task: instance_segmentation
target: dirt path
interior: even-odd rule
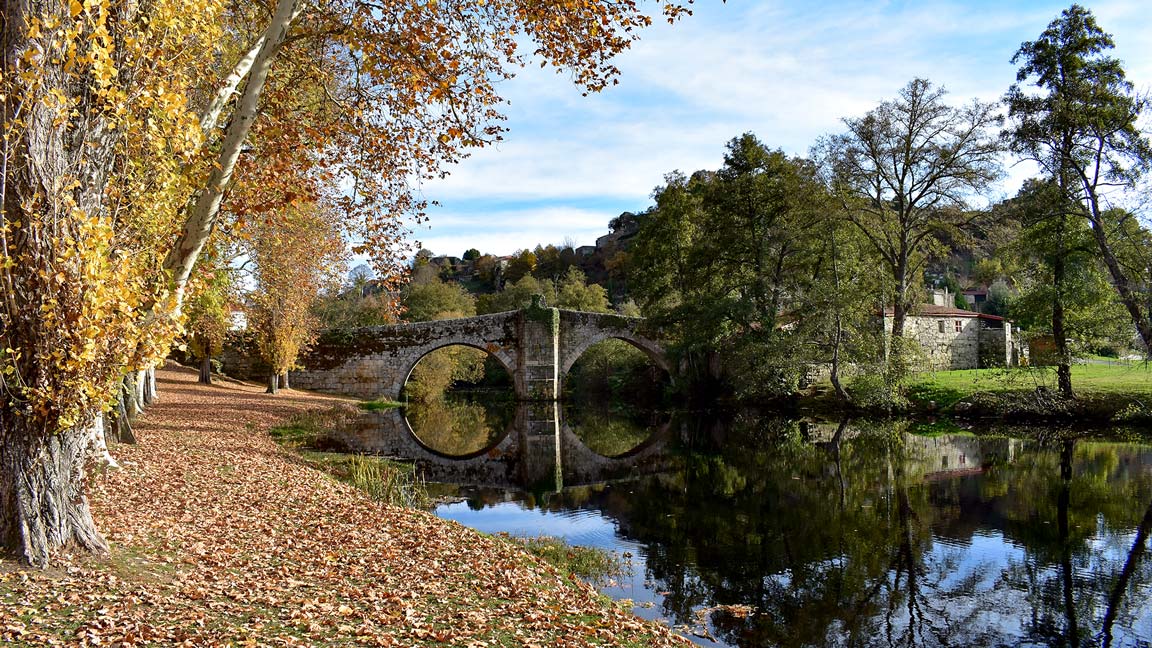
[[[336,399],[288,390],[272,398],[250,384],[197,385],[195,370],[172,367],[158,372],[160,400],[137,423],[140,445],[113,448],[124,469],[92,479],[92,500],[99,524],[114,548],[108,558],[65,556],[47,572],[19,570],[6,563],[0,571],[0,641],[19,645],[368,646],[452,645],[457,646],[665,646],[685,643],[665,629],[639,620],[609,603],[584,584],[561,575],[510,544],[420,512],[384,506],[300,463],[272,442],[266,431],[293,413],[330,404]]]

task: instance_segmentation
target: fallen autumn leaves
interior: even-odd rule
[[[197,385],[195,371],[172,366],[158,373],[161,399],[139,420],[140,444],[115,449],[125,469],[92,479],[92,508],[113,547],[110,557],[61,556],[53,570],[28,571],[0,562],[0,640],[24,645],[367,646],[449,645],[454,646],[672,646],[687,643],[665,628],[645,622],[606,601],[587,585],[563,575],[506,541],[482,535],[426,513],[382,505],[294,459],[268,438],[267,429],[296,412],[331,404],[332,398],[290,390],[269,398],[256,387],[235,384]]]

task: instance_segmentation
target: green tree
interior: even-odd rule
[[[1011,61],[1020,64],[1016,82],[1005,96],[1012,128],[1006,133],[1012,152],[1039,164],[1046,177],[1080,208],[1120,300],[1140,335],[1146,351],[1152,346],[1152,315],[1144,292],[1149,284],[1149,251],[1131,236],[1140,229],[1107,208],[1111,194],[1117,189],[1132,188],[1152,162],[1152,148],[1137,124],[1147,101],[1135,93],[1119,60],[1105,54],[1115,46],[1110,35],[1101,30],[1090,10],[1074,4],[1048,25],[1037,40],[1023,43]],[[1125,252],[1138,258],[1135,264],[1125,262]],[[1035,86],[1031,92],[1025,84]]]
[[[225,336],[232,324],[231,313],[235,297],[235,289],[232,272],[216,263],[218,256],[213,254],[211,259],[206,259],[190,283],[190,295],[188,299],[186,328],[189,341],[188,348],[200,363],[198,382],[211,385],[211,358],[222,353]]]
[[[667,184],[655,192],[656,205],[643,219],[633,241],[630,284],[647,315],[671,334],[697,381],[720,378],[715,369],[722,364],[738,385],[751,390],[777,392],[794,390],[802,376],[805,343],[796,338],[797,322],[812,314],[805,306],[813,280],[824,277],[824,249],[829,231],[823,226],[833,206],[815,165],[770,149],[749,133],[728,142],[724,166],[715,172],[698,172],[688,179],[677,172],[666,177]]]
[[[831,383],[840,401],[850,401],[849,393],[842,383],[843,367],[850,365],[864,368],[864,374],[873,373],[866,368],[875,366],[882,346],[875,317],[881,277],[875,271],[878,261],[868,241],[838,209],[831,208],[819,220],[812,233],[816,239],[811,270],[800,292],[789,323],[792,328],[792,343],[796,346],[798,358],[812,365],[827,366]],[[883,394],[887,401],[896,395],[894,385],[888,385]]]
[[[1095,265],[1092,245],[1086,225],[1078,216],[1078,205],[1069,201],[1057,183],[1030,181],[1023,187],[1015,200],[1009,203],[1009,212],[1021,223],[1022,231],[1016,246],[1022,257],[1030,263],[1025,272],[1027,279],[1024,292],[1013,313],[1018,323],[1035,331],[1048,330],[1053,337],[1058,387],[1064,398],[1074,398],[1071,376],[1072,354],[1069,347],[1068,311],[1074,301],[1089,307],[1097,305],[1100,295],[1084,290],[1094,283],[1089,280]]]
[[[939,248],[939,236],[946,233],[958,234],[973,218],[964,209],[968,195],[984,190],[1000,176],[999,156],[1003,146],[988,131],[1001,122],[994,104],[975,101],[963,107],[951,107],[944,102],[945,91],[922,79],[914,79],[901,90],[899,98],[885,102],[862,117],[845,119],[848,132],[823,139],[817,148],[848,217],[872,244],[882,260],[892,283],[885,290],[893,308],[891,337],[903,338],[906,317],[915,311],[914,294],[925,263]]]
[[[717,379],[713,368],[717,365],[710,361],[726,334],[726,322],[713,314],[707,287],[711,276],[697,264],[699,242],[708,230],[702,202],[703,185],[709,183],[710,173],[698,172],[690,178],[678,171],[664,175],[665,184],[654,191],[655,204],[644,219],[633,243],[630,281],[635,298],[652,324],[676,343],[676,353],[680,355],[692,381]]]
[[[404,317],[407,321],[414,322],[470,317],[476,314],[476,304],[474,298],[458,283],[436,280],[431,282],[409,284],[403,291],[401,303],[405,311]]]
[[[557,283],[555,290],[556,294],[554,306],[565,309],[589,312],[607,313],[611,311],[606,290],[602,286],[595,284],[587,284],[585,274],[579,269],[575,267],[569,267],[567,271]]]
[[[1113,346],[1130,335],[1122,307],[1110,286],[1086,220],[1082,218],[1079,205],[1070,201],[1053,181],[1033,181],[1027,182],[1017,197],[1003,206],[1007,216],[1019,220],[1022,226],[1020,237],[1011,247],[1022,260],[1021,293],[1012,303],[1010,313],[1019,325],[1035,333],[1044,332],[1052,335],[1057,369],[1057,385],[1063,397],[1074,398],[1070,367],[1076,357],[1103,346]]]
[[[549,281],[542,281],[528,274],[517,281],[506,286],[504,290],[498,293],[479,296],[477,300],[477,314],[486,314],[511,311],[528,307],[532,302],[533,295],[543,295],[546,304],[553,304],[556,298],[554,285]]]
[[[538,245],[533,251],[536,261],[533,273],[537,278],[544,280],[559,281],[569,267],[559,249],[554,245],[550,244],[546,246]]]
[[[484,285],[485,289],[497,289],[500,275],[499,262],[496,256],[485,254],[476,259],[474,263],[474,269],[476,274],[476,278]]]
[[[474,261],[480,258],[481,254],[479,250],[475,248],[471,248],[465,251],[462,258],[467,261]]]
[[[313,311],[323,328],[338,329],[385,325],[395,323],[397,310],[394,297],[371,284],[359,285],[344,285],[342,289],[330,290],[322,294]]]

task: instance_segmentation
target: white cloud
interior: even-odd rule
[[[891,97],[913,76],[924,76],[948,88],[954,101],[997,100],[1014,80],[1015,67],[1008,61],[1022,41],[1034,38],[1067,6],[1062,2],[976,2],[794,4],[732,1],[696,3],[694,16],[673,27],[656,25],[618,61],[622,85],[584,98],[565,75],[530,67],[503,87],[510,101],[507,141],[462,162],[447,180],[427,184],[425,194],[445,206],[431,211],[433,230],[415,235],[435,251],[456,255],[469,247],[503,253],[572,236],[582,243],[605,231],[608,220],[624,210],[642,209],[666,172],[718,167],[726,140],[753,130],[765,144],[803,155],[820,135],[841,130],[841,117],[861,115],[882,100]],[[1138,88],[1152,85],[1152,14],[1139,2],[1124,0],[1094,5],[1100,24],[1116,36],[1117,51]],[[1002,193],[1013,194],[1024,174],[1020,167],[1011,167]]]
[[[617,214],[606,215],[603,211],[558,207],[526,207],[478,213],[466,213],[447,210],[434,214],[430,226],[423,226],[414,231],[414,237],[426,248],[437,254],[460,256],[467,249],[476,248],[485,253],[508,255],[520,249],[531,248],[538,244],[561,244],[569,237],[578,245],[593,244],[596,238],[606,233],[608,220]]]

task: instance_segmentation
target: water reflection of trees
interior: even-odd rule
[[[636,449],[652,436],[654,424],[620,416],[607,411],[583,410],[576,416],[569,416],[568,422],[574,435],[588,448],[593,452],[604,457],[618,457]]]
[[[1008,447],[1006,439],[923,439],[891,426],[843,429],[818,439],[800,423],[749,420],[710,434],[704,450],[686,453],[684,471],[637,484],[634,500],[652,504],[610,511],[628,535],[646,544],[649,575],[666,594],[663,611],[678,623],[692,623],[694,608],[747,603],[758,611],[744,618],[716,611],[711,619],[716,637],[734,645],[990,645],[1019,640],[1058,645],[1105,643],[1147,611],[1136,591],[1152,582],[1152,568],[1143,557],[1152,520],[1152,480],[1138,450],[1117,444],[1083,443],[1065,447]],[[984,454],[968,456],[980,465],[942,470],[940,460],[953,446]],[[973,549],[986,542],[1000,543],[989,556]]]
[[[497,443],[506,434],[511,414],[507,403],[493,403],[449,397],[410,404],[405,410],[405,415],[414,434],[424,446],[438,453],[449,456],[465,456],[479,452]]]
[[[404,387],[405,398],[410,402],[404,413],[415,436],[429,449],[448,456],[462,456],[476,453],[495,444],[505,434],[512,415],[509,402],[501,397],[510,387],[510,377],[497,360],[485,351],[462,345],[451,345],[433,351],[424,356],[413,369]]]

